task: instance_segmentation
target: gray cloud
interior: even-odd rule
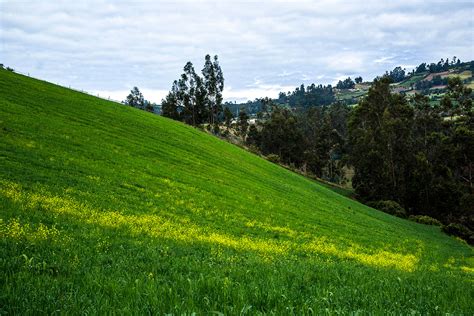
[[[169,88],[173,80],[179,76],[186,61],[191,60],[199,70],[202,66],[204,54],[219,54],[226,81],[225,98],[243,100],[260,96],[275,96],[279,90],[285,91],[302,83],[333,83],[342,77],[360,75],[370,79],[397,65],[413,66],[425,61],[435,61],[442,57],[457,56],[463,60],[472,60],[474,55],[474,6],[471,1],[283,1],[158,1],[10,1],[0,0],[0,62],[38,77],[58,83],[123,99],[127,91],[135,84],[143,89],[147,97],[157,102]]]

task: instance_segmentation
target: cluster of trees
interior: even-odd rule
[[[192,63],[188,62],[184,67],[184,71],[180,78],[173,82],[171,90],[162,102],[162,115],[195,126],[207,123],[217,131],[220,128],[218,124],[224,120],[222,102],[222,93],[224,86],[224,79],[222,70],[219,63],[217,54],[212,60],[211,55],[206,55],[204,67],[201,71],[202,77],[196,72]]]
[[[343,81],[339,80],[336,86],[337,89],[351,89],[355,88],[355,82],[349,77],[344,80]],[[359,76],[357,79],[360,78]]]
[[[442,59],[436,63],[422,63],[410,72],[408,72],[400,66],[395,67],[393,70],[385,72],[384,77],[390,77],[394,83],[400,82],[408,78],[413,75],[418,74],[427,73],[425,72],[434,73],[446,71],[453,67],[461,66],[461,60],[454,56],[450,62],[449,58]],[[376,77],[377,80],[383,77]]]
[[[302,84],[301,86],[296,88],[294,91],[285,93],[280,91],[278,99],[275,101],[280,104],[287,104],[293,108],[307,108],[313,106],[321,106],[328,105],[335,102],[335,95],[333,89],[331,85],[323,86],[325,85],[315,85],[314,83],[306,87]]]
[[[256,99],[252,101],[250,100],[244,103],[229,102],[225,102],[223,105],[225,111],[225,108],[229,108],[229,109],[235,116],[239,114],[242,109],[248,114],[255,114],[262,111],[262,104],[260,99]]]
[[[323,85],[316,85],[314,83],[306,87],[303,83],[300,87],[296,87],[294,91],[280,92],[278,98],[272,101],[275,104],[283,106],[288,106],[294,109],[307,109],[314,106],[326,106],[334,103],[336,99],[333,87],[330,85],[325,86]],[[228,107],[236,116],[243,109],[247,114],[252,115],[265,112],[265,105],[260,98],[253,101],[249,101],[239,104],[226,102],[223,106]]]
[[[448,90],[439,105],[431,104],[427,97],[420,95],[410,98],[400,94],[392,94],[390,90],[391,75],[375,80],[367,96],[354,108],[338,103],[323,106],[295,109],[282,107],[268,99],[260,102],[267,105],[266,110],[258,115],[262,119],[249,126],[246,122],[248,117],[244,110],[240,112],[237,127],[246,144],[277,161],[304,170],[329,181],[340,183],[344,181],[344,167],[352,168],[355,172],[352,183],[358,198],[366,203],[377,201],[393,201],[401,205],[408,215],[427,215],[446,223],[455,222],[463,224],[466,231],[474,231],[474,114],[472,102],[472,90],[465,87],[459,78],[448,79]]]
[[[445,71],[449,70],[450,67],[458,66],[461,64],[461,60],[454,56],[450,62],[448,57],[446,60],[442,59],[439,61],[440,62],[427,64],[428,63],[422,63],[415,69],[415,73],[421,73],[428,72],[433,73]]]
[[[343,160],[346,148],[347,130],[347,120],[350,110],[348,106],[338,103],[327,106],[320,106],[294,111],[274,104],[271,100],[266,100],[268,112],[257,115],[264,118],[254,125],[250,125],[248,132],[242,135],[248,145],[254,147],[263,154],[277,156],[279,162],[307,171],[321,178],[340,183],[345,179],[342,170],[344,165]],[[239,118],[238,125],[240,130],[241,123]]]
[[[360,198],[367,201],[382,200],[396,201],[406,209],[409,214],[417,214],[428,215],[446,222],[455,221],[462,221],[469,229],[473,230],[474,190],[473,184],[474,176],[474,116],[472,102],[472,90],[463,86],[460,78],[448,79],[448,92],[442,100],[439,106],[433,106],[425,96],[417,95],[411,100],[407,100],[404,96],[390,93],[389,80],[384,78],[375,82],[368,95],[354,110],[348,123],[349,131],[348,143],[350,147],[349,161],[356,171],[352,182],[356,192]]]
[[[154,112],[154,108],[156,105],[145,99],[143,95],[137,87],[134,87],[131,91],[130,93],[123,102],[126,105],[150,112]]]
[[[407,78],[406,74],[406,70],[399,66],[396,66],[392,71],[388,72],[385,73],[384,77],[388,77],[391,78],[392,82],[396,83],[404,80]]]

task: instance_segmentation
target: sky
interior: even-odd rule
[[[289,91],[302,84],[333,84],[342,78],[360,76],[369,80],[399,65],[410,69],[423,62],[436,62],[442,58],[456,56],[463,61],[474,60],[474,1],[419,1],[415,0],[387,1],[265,1],[111,1],[105,0],[83,1],[44,1],[0,0],[0,63],[32,76],[117,100],[123,100],[133,86],[138,86],[148,100],[159,103],[169,90],[173,81],[179,77],[186,62],[191,61],[198,72],[203,68],[205,54],[218,55],[225,79],[224,100],[242,102],[264,96],[277,97],[279,91]]]

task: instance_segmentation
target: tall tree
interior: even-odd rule
[[[303,161],[303,152],[305,147],[303,134],[299,125],[297,117],[289,110],[274,106],[268,119],[264,122],[259,136],[260,140],[260,148],[264,155],[275,154],[279,156],[283,162],[297,166],[301,165]]]
[[[405,190],[406,178],[408,170],[407,165],[409,160],[410,134],[412,123],[413,111],[403,96],[390,93],[390,80],[385,77],[375,81],[366,98],[360,102],[353,112],[349,122],[349,129],[351,148],[351,161],[355,170],[353,184],[357,194],[369,200],[394,200],[403,204],[405,196]]]
[[[214,56],[214,61],[209,54],[205,56],[205,63],[202,72],[204,79],[204,84],[207,90],[207,94],[209,115],[209,123],[212,125],[216,125],[218,122],[219,115],[222,111],[222,93],[224,86],[224,79],[222,70],[219,64],[217,55]]]
[[[237,122],[239,133],[244,141],[246,137],[249,125],[249,117],[246,112],[245,109],[241,109],[239,112],[239,114]]]
[[[225,124],[228,130],[230,127],[232,122],[233,116],[234,118],[233,114],[228,106],[226,106],[224,110],[224,118]]]
[[[178,82],[175,80],[173,83],[171,91],[168,94],[165,99],[162,100],[162,115],[166,117],[168,117],[175,120],[179,120],[180,116],[178,110],[178,90],[179,92]]]
[[[184,68],[184,72],[178,82],[179,90],[178,97],[181,102],[183,106],[183,118],[186,124],[196,126],[196,110],[195,106],[196,102],[195,98],[196,96],[196,84],[195,80],[196,76],[192,62],[187,62]]]
[[[126,98],[124,102],[124,104],[137,108],[141,109],[145,109],[146,103],[146,102],[143,95],[139,90],[137,87],[134,87]]]
[[[206,122],[208,118],[207,97],[207,91],[205,86],[204,81],[197,73],[194,74],[196,83],[194,100],[195,118],[195,124],[199,125]]]

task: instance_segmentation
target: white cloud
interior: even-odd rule
[[[100,92],[122,100],[133,86],[141,88],[148,99],[159,102],[172,83],[180,74],[185,63],[190,59],[198,70],[202,69],[204,54],[219,54],[226,81],[225,98],[242,100],[269,95],[278,95],[276,89],[289,90],[303,83],[332,83],[341,78],[358,75],[370,79],[398,65],[416,65],[422,62],[430,62],[455,55],[463,60],[471,60],[474,56],[474,4],[470,1],[360,1],[204,1],[113,1],[109,0],[87,1],[24,1],[2,0],[0,4],[0,62],[42,78],[81,89]]]

